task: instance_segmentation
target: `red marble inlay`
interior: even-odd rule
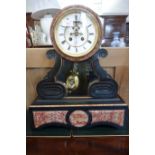
[[[71,124],[76,127],[81,127],[85,126],[88,122],[89,119],[87,113],[81,110],[76,110],[72,112],[69,117],[70,121]]]
[[[120,126],[123,126],[124,124],[124,122],[125,110],[90,110],[92,111],[88,111],[92,114],[92,122],[90,123],[94,124],[92,123],[103,122],[109,122],[114,123]]]
[[[67,124],[66,121],[66,119],[65,118],[68,111],[33,111],[34,126],[37,128],[42,125],[44,124],[51,123],[60,123]]]

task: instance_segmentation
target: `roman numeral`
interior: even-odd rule
[[[89,35],[94,35],[94,33],[89,33]]]
[[[60,25],[61,27],[66,28],[66,26]]]
[[[75,19],[77,22],[78,17],[79,16],[75,15]]]
[[[69,44],[68,50],[70,50],[71,46]]]
[[[77,46],[76,48],[75,46],[76,52],[78,52]]]
[[[90,24],[86,27],[88,28],[93,24]]]
[[[64,44],[66,41],[65,40],[60,43]]]
[[[64,33],[60,33],[59,36],[64,36]]]
[[[89,39],[88,42],[89,43],[91,44],[92,43]]]

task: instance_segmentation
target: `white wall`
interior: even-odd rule
[[[128,15],[129,11],[129,0],[58,0],[60,7],[61,8],[62,8],[69,5],[77,4],[81,4],[86,6],[89,7],[95,11],[99,14],[108,15]],[[37,3],[40,1],[38,0],[26,0],[27,4],[26,5],[26,11],[29,12],[33,12],[33,11],[35,7],[35,3]],[[52,1],[56,1],[54,0],[41,0],[44,1],[51,1],[52,4]]]

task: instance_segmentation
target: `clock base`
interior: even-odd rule
[[[96,54],[86,61],[78,63],[69,61],[62,58],[56,54],[53,54],[54,51],[48,51],[47,54],[50,58],[55,57],[55,64],[54,66],[43,79],[43,80],[38,83],[37,88],[38,98],[30,105],[29,110],[30,115],[32,122],[32,129],[42,129],[45,127],[53,126],[54,127],[59,126],[67,128],[74,128],[78,129],[87,128],[92,128],[98,126],[108,126],[116,128],[128,128],[128,105],[123,102],[122,98],[118,94],[118,86],[115,80],[100,66],[99,59],[100,56],[104,57],[108,54],[105,49],[100,49]],[[66,80],[71,76],[79,79],[79,87],[74,91],[70,93],[67,89],[67,85]]]
[[[37,98],[33,103],[29,106],[30,120],[32,120],[31,124],[33,129],[39,129],[43,130],[44,128],[60,126],[60,127],[71,128],[79,129],[90,128],[94,128],[98,126],[109,126],[116,129],[120,128],[123,129],[127,129],[128,127],[128,105],[124,103],[124,101],[118,96],[119,97],[114,100],[104,99],[93,99],[89,97],[81,97],[65,98],[62,100],[42,100]]]

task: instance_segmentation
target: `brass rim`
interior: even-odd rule
[[[65,8],[59,12],[57,14],[54,18],[50,29],[51,38],[54,48],[57,52],[59,54],[64,58],[71,61],[83,61],[89,58],[96,53],[100,46],[102,39],[103,34],[102,25],[99,19],[97,14],[95,12],[88,8],[80,5],[73,5],[75,6],[70,6]],[[56,41],[55,33],[57,24],[62,19],[64,15],[70,14],[72,12],[76,12],[76,10],[78,11],[82,11],[87,13],[93,22],[94,24],[95,22],[95,28],[98,34],[96,35],[96,39],[93,46],[92,47],[89,51],[85,53],[86,54],[81,56],[77,56],[69,55],[65,54],[63,49],[61,49]]]

